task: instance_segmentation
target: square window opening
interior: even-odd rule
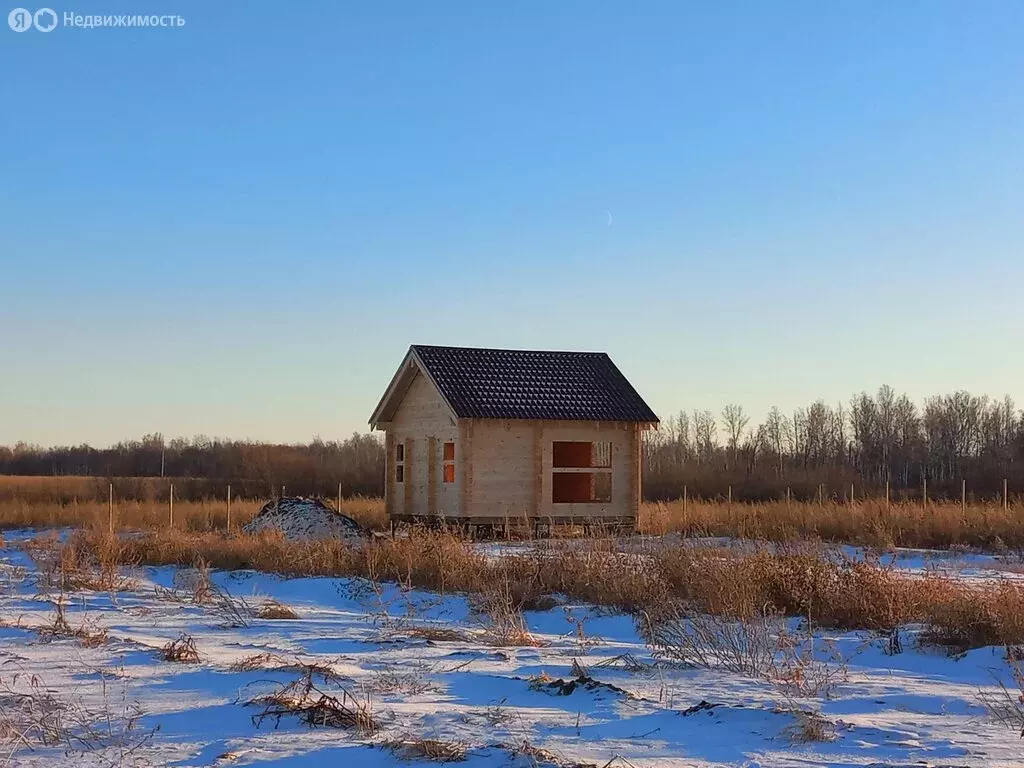
[[[609,468],[612,464],[612,447],[610,442],[604,441],[591,442],[587,441],[553,441],[552,446],[552,459],[554,468]]]
[[[553,472],[552,477],[552,503],[606,503],[611,501],[611,473],[605,472],[590,473],[584,472]]]

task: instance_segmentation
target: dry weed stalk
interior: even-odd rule
[[[0,674],[0,744],[6,749],[4,764],[13,761],[20,753],[42,747],[63,747],[66,756],[76,762],[78,758],[113,766],[134,765],[136,755],[152,738],[154,731],[138,731],[138,724],[143,713],[136,703],[127,701],[127,683],[123,683],[121,694],[115,702],[108,687],[106,675],[101,671],[102,691],[101,707],[97,708],[88,706],[77,696],[60,697],[42,681],[38,675],[24,672],[16,667],[16,660],[10,659],[4,662],[5,671]],[[13,666],[15,672],[6,671]]]
[[[165,661],[181,663],[199,663],[200,657],[194,639],[191,635],[181,633],[178,638],[167,643],[161,650],[162,657]]]
[[[307,671],[301,677],[269,694],[251,699],[247,704],[261,709],[252,719],[254,725],[259,728],[266,719],[273,720],[276,729],[282,717],[293,716],[311,727],[326,727],[353,730],[363,736],[369,736],[377,732],[378,726],[368,703],[360,702],[345,689],[340,687],[336,694],[326,692],[316,685],[312,672]]]
[[[49,642],[59,638],[76,638],[84,647],[95,647],[106,643],[108,639],[108,630],[98,625],[96,621],[85,615],[80,625],[76,627],[69,622],[65,610],[65,597],[61,595],[53,601],[54,611],[48,622],[39,627],[38,631],[42,642]]]
[[[1006,647],[1005,658],[1009,667],[1013,684],[1011,689],[1000,676],[993,672],[998,689],[996,693],[982,691],[977,695],[980,702],[994,719],[1009,728],[1019,732],[1021,738],[1024,739],[1024,667],[1022,667],[1022,654],[1020,649],[1015,647]]]
[[[315,662],[306,661],[296,658],[291,660],[276,654],[267,652],[246,657],[230,665],[229,670],[237,672],[243,672],[261,670],[279,672],[292,672],[304,675],[317,675],[326,683],[339,684],[344,680],[332,666]]]
[[[418,695],[433,689],[434,685],[429,676],[435,668],[421,663],[399,669],[391,665],[381,670],[374,671],[372,682],[366,687],[375,693],[382,694],[392,694],[399,693],[410,696]]]
[[[484,629],[482,639],[489,645],[500,647],[510,647],[514,646],[537,647],[543,646],[543,641],[533,635],[529,630],[521,609],[521,601],[515,600],[509,579],[505,578],[477,594],[473,595],[473,609],[482,618]]]
[[[255,612],[244,598],[234,596],[213,581],[209,563],[200,556],[194,560],[192,569],[188,571],[180,571],[175,574],[173,589],[167,589],[157,586],[155,590],[158,597],[182,604],[193,604],[201,607],[208,613],[219,617],[221,626],[232,628],[248,627]]]
[[[783,736],[794,743],[811,743],[830,742],[838,739],[838,729],[835,723],[818,712],[801,709],[788,709],[783,711],[795,718],[792,724],[783,729]]]
[[[822,649],[826,654],[815,654],[815,639],[808,622],[804,633],[790,632],[785,619],[767,609],[739,617],[706,614],[684,604],[670,604],[653,614],[643,614],[637,621],[639,633],[658,656],[703,669],[723,669],[736,674],[768,681],[785,695],[807,697],[830,696],[837,685],[846,679],[847,671],[845,661],[831,644]]]

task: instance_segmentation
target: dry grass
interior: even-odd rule
[[[408,636],[423,639],[429,642],[466,642],[469,638],[464,633],[452,628],[429,625],[410,627],[405,632]]]
[[[429,761],[443,763],[464,761],[468,753],[468,745],[461,742],[447,741],[408,736],[387,741],[383,744],[401,759],[406,760]]]
[[[281,672],[291,672],[298,673],[303,676],[318,676],[326,682],[336,684],[342,682],[342,678],[331,666],[314,662],[304,661],[300,659],[289,659],[273,653],[266,652],[246,657],[232,664],[229,670],[237,672],[245,672],[259,670]]]
[[[883,547],[947,548],[965,546],[994,550],[1024,550],[1024,505],[1003,508],[1000,503],[969,502],[964,509],[959,502],[887,503],[873,498],[847,503],[828,501],[823,503],[803,502],[730,503],[692,500],[684,501],[643,503],[637,525],[642,533],[654,535],[680,533],[689,536],[721,536],[781,542],[810,539]],[[0,529],[20,527],[74,527],[106,529],[109,524],[107,497],[109,479],[89,477],[0,477]],[[166,529],[169,525],[168,493],[171,479],[148,478],[115,478],[114,524],[116,529]],[[227,507],[224,493],[201,501],[175,501],[174,527],[191,532],[226,531]],[[389,527],[382,499],[357,497],[344,499],[342,511],[370,530],[384,530]],[[234,498],[231,505],[232,529],[237,529],[251,519],[266,500]]]
[[[108,530],[110,523],[108,500],[109,479],[93,477],[38,477],[0,476],[0,529],[35,527],[57,528],[72,527]],[[171,479],[149,478],[114,478],[114,526],[116,530],[130,529],[137,530],[164,529],[170,527],[170,509],[169,500]],[[226,486],[222,494],[199,501],[174,500],[174,528],[192,532],[227,530]],[[370,530],[384,530],[388,526],[382,498],[351,497],[343,500],[343,512]],[[250,521],[267,499],[249,499],[233,497],[231,503],[231,529],[236,530]],[[326,499],[331,506],[336,506],[336,499]]]
[[[997,686],[997,692],[993,693],[983,691],[979,693],[979,701],[996,721],[1020,733],[1021,738],[1024,738],[1024,668],[1021,663],[1021,649],[1007,647],[1006,658],[1012,679],[1012,687],[1008,686],[999,676],[993,672]]]
[[[54,602],[54,611],[48,621],[38,628],[39,636],[44,643],[61,638],[72,638],[78,640],[80,644],[86,647],[95,647],[105,644],[108,640],[108,630],[100,626],[87,616],[83,616],[81,623],[77,626],[73,626],[68,620],[66,615],[64,597],[60,596]]]
[[[359,701],[345,689],[339,687],[333,692],[324,691],[315,683],[313,672],[307,671],[300,678],[268,694],[254,698],[246,703],[250,706],[259,707],[260,711],[251,719],[258,728],[267,718],[273,720],[276,726],[283,717],[295,717],[310,727],[325,727],[352,730],[363,736],[369,736],[375,733],[379,727],[368,703]]]
[[[733,503],[696,501],[643,504],[638,525],[642,532],[653,535],[679,533],[689,536],[731,537],[779,542],[813,539],[878,547],[948,548],[966,546],[998,551],[1024,549],[1024,506],[1011,506],[1007,509],[996,503],[968,503],[964,509],[959,502],[907,503],[886,504],[884,500],[869,499],[852,503],[826,502],[822,504],[806,502]]]
[[[487,632],[496,644],[535,645],[522,618],[523,606],[544,595],[561,594],[573,599],[637,614],[667,605],[682,605],[683,616],[699,613],[742,619],[770,613],[807,619],[815,626],[869,630],[893,637],[896,629],[909,624],[926,624],[926,640],[957,649],[989,645],[1024,644],[1024,585],[1009,581],[973,585],[933,574],[915,578],[876,561],[850,558],[812,545],[755,548],[665,547],[658,541],[628,555],[617,551],[615,542],[594,540],[556,542],[492,560],[455,534],[423,530],[401,539],[379,539],[356,547],[337,540],[291,542],[278,535],[238,536],[174,531],[119,540],[79,531],[68,542],[96,561],[188,566],[200,561],[220,569],[251,569],[291,576],[346,576],[448,593],[469,593]],[[242,623],[250,613],[244,607],[235,611]]]
[[[300,618],[298,613],[290,607],[275,600],[266,600],[260,607],[255,614],[257,618],[261,619],[282,620],[296,620]]]
[[[161,650],[162,658],[166,661],[180,663],[199,663],[200,657],[193,636],[182,633],[178,638],[167,643]]]
[[[63,752],[61,764],[77,765],[82,764],[117,766],[138,764],[135,755],[152,739],[153,731],[141,731],[137,728],[143,712],[123,696],[118,700],[112,700],[108,686],[104,684],[102,701],[87,703],[75,693],[60,698],[38,675],[22,671],[8,659],[0,669],[0,763],[7,765],[20,764],[20,754],[33,751],[38,747],[60,747]]]
[[[124,575],[121,568],[134,565],[117,538],[112,538],[102,547],[86,546],[82,537],[72,537],[65,545],[56,533],[52,532],[35,538],[25,544],[25,549],[34,562],[38,571],[37,585],[42,591],[53,590],[61,592],[82,590],[89,591],[115,592],[130,589],[135,583]]]

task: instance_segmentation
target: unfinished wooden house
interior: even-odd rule
[[[386,432],[386,508],[392,522],[447,522],[476,528],[526,524],[538,528],[565,523],[635,527],[641,495],[641,432],[658,424],[658,418],[605,353],[483,349],[415,345],[410,348],[369,421],[371,428]]]

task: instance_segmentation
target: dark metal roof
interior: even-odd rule
[[[533,419],[550,420],[610,421],[657,423],[658,419],[606,353],[512,350],[413,345],[413,350],[440,391],[459,418]]]

